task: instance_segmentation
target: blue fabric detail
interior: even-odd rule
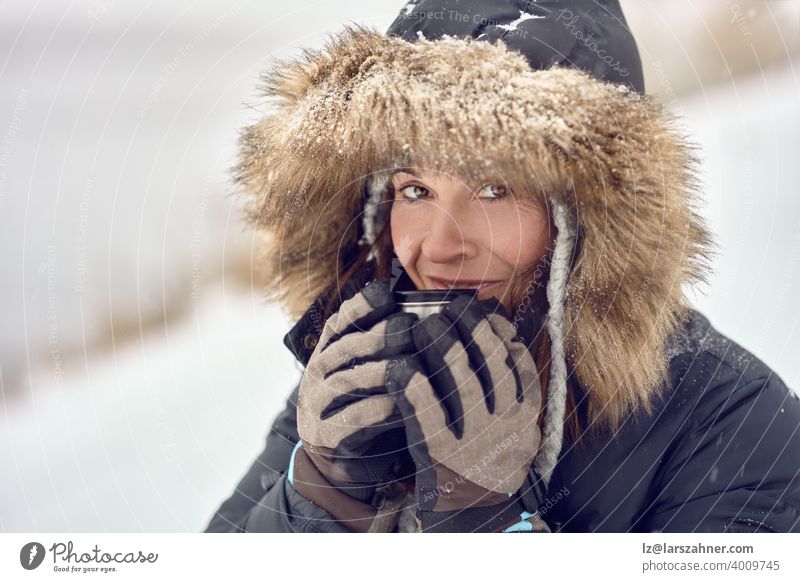
[[[297,451],[302,445],[302,440],[298,440],[294,448],[290,457],[290,460],[287,472],[287,477],[290,484],[294,487],[293,477],[295,456]]]
[[[530,532],[533,528],[533,524],[526,520],[534,514],[527,511],[523,511],[520,515],[520,521],[504,529],[502,533],[509,533]]]

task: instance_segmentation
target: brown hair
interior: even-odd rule
[[[326,319],[334,307],[338,292],[349,279],[365,265],[371,252],[375,250],[376,264],[374,274],[375,279],[389,281],[391,276],[393,252],[390,224],[388,219],[372,244],[362,245],[352,259],[339,270],[336,287],[331,293],[324,306]],[[529,302],[536,306],[544,305],[546,301],[546,285],[549,278],[549,268],[552,243],[549,250],[539,262],[518,274],[510,283],[504,306],[512,317],[521,311],[526,297],[530,297]],[[538,420],[541,427],[547,399],[551,358],[549,335],[545,324],[539,332],[530,347],[539,374],[543,407]],[[573,389],[568,380],[567,389],[565,419],[565,430],[574,443],[580,437],[582,430]],[[394,190],[390,180],[387,187],[386,200],[390,201],[389,210],[394,196]],[[549,218],[548,223],[553,225],[549,210],[545,208]],[[541,206],[540,202],[534,203]]]

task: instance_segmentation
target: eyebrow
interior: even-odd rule
[[[398,168],[394,170],[391,176],[392,177],[398,173],[406,173],[411,175],[421,180],[425,180],[425,178],[419,173],[411,168]],[[480,186],[486,182],[481,182]]]
[[[419,173],[410,168],[397,168],[393,173],[393,175],[399,173],[406,173],[414,176],[421,179],[422,178]]]

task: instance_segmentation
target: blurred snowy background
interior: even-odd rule
[[[0,532],[200,531],[261,449],[268,426],[301,373],[281,341],[291,324],[279,308],[262,303],[251,235],[241,225],[226,179],[238,128],[252,120],[257,74],[274,59],[296,54],[299,46],[316,46],[350,20],[385,30],[404,3],[400,0],[214,2],[42,1],[8,0],[0,5],[0,384]],[[685,120],[686,128],[703,150],[706,215],[717,236],[716,275],[696,303],[719,328],[766,361],[793,389],[800,387],[800,53],[800,1],[629,0],[622,3],[644,60],[648,92],[660,95]]]

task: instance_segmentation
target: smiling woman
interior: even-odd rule
[[[465,182],[462,178],[435,170],[400,170],[392,175],[391,183],[394,194],[390,218],[392,243],[396,254],[417,289],[479,288],[479,299],[495,296],[512,313],[517,302],[510,298],[516,280],[537,265],[551,248],[554,233],[543,204],[535,205],[525,201],[505,185],[481,184],[476,187]]]
[[[639,56],[616,1],[486,2],[464,0],[460,5],[529,33],[506,37],[507,25],[463,30],[466,21],[397,20],[388,34],[350,26],[324,47],[290,63],[280,63],[266,75],[267,96],[277,107],[243,133],[236,180],[249,201],[248,218],[269,234],[263,256],[269,271],[267,296],[282,302],[299,320],[283,341],[306,369],[270,432],[265,450],[211,522],[207,531],[457,531],[462,532],[571,531],[796,531],[800,520],[800,403],[763,362],[721,334],[687,302],[686,288],[705,279],[711,240],[696,207],[695,157],[664,106],[643,94]],[[477,300],[461,293],[439,312],[419,318],[402,310],[391,291],[405,286],[418,289],[479,288]],[[581,47],[556,19],[565,4],[630,68],[629,78]],[[419,9],[441,9],[441,0],[421,0]]]
[[[389,224],[393,249],[405,272],[417,289],[478,289],[477,299],[497,298],[517,326],[523,320],[524,298],[540,312],[545,310],[544,284],[555,235],[543,198],[521,197],[506,184],[468,184],[463,177],[434,169],[405,168],[392,174],[387,192],[391,205]],[[546,398],[550,356],[547,332],[536,318],[528,317],[527,321],[534,321],[533,328],[525,330],[530,351],[535,355],[542,393],[542,400]],[[580,429],[574,410],[574,396],[571,392],[567,397],[568,426],[576,436]],[[544,409],[537,416],[537,423],[541,425]]]

